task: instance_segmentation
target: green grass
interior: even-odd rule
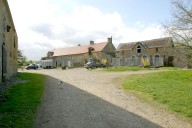
[[[107,69],[108,68],[103,69],[104,71],[115,72],[131,71],[135,71],[146,70],[164,70],[162,69],[167,70],[176,70],[179,68],[171,67],[166,67],[154,68],[150,68],[136,67],[138,66],[131,67],[124,66],[120,67],[110,67]]]
[[[123,85],[124,88],[133,92],[137,94],[143,95],[145,97],[151,98],[156,101],[164,105],[168,108],[183,115],[189,119],[191,122],[192,120],[192,70],[176,70],[174,71],[170,71],[155,73],[139,75],[133,75],[128,77]]]
[[[45,76],[39,74],[25,73],[21,73],[17,76],[19,79],[26,80],[28,81],[25,83],[19,83],[12,86],[7,90],[5,94],[7,98],[7,102],[6,100],[5,103],[1,104],[0,109],[0,127],[7,128],[13,127],[16,128],[31,128],[33,124],[34,118],[35,118],[38,106],[40,103],[44,88],[44,86]]]
[[[106,68],[105,67],[104,71],[115,72],[129,71],[137,71],[142,70],[146,70],[149,68],[135,67],[128,67],[125,66],[121,67],[109,67],[108,69]]]

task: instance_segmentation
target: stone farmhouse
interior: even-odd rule
[[[167,38],[163,38],[150,40],[135,42],[124,43],[120,43],[116,51],[116,57],[115,59],[114,57],[112,62],[114,66],[142,66],[143,64],[143,60],[147,61],[150,67],[170,66],[183,67],[187,67],[188,65],[187,57],[177,51],[175,46],[171,37],[165,37]]]
[[[14,24],[10,10],[7,0],[0,0],[0,83],[7,79],[17,72],[17,62],[18,44],[18,39]]]
[[[115,54],[115,50],[116,50],[112,42],[112,37],[110,37],[107,42],[95,43],[93,42],[95,41],[90,41],[90,44],[88,45],[84,45],[82,46],[80,45],[72,47],[62,48],[55,49],[47,53],[47,56],[42,58],[44,60],[52,59],[53,61],[53,66],[56,67],[62,67],[66,66],[70,67],[72,66],[76,67],[83,66],[87,61],[91,60],[102,61],[102,59],[107,59],[110,63],[113,56],[114,58]]]

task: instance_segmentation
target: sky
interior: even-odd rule
[[[88,45],[90,40],[93,40],[97,43],[102,42],[106,42],[108,37],[113,37],[113,43],[116,48],[121,43],[126,43],[136,41],[148,40],[158,38],[162,38],[166,36],[162,27],[162,23],[164,23],[171,18],[171,5],[170,0],[8,0],[9,5],[12,15],[14,23],[18,36],[19,49],[23,51],[28,60],[40,60],[41,58],[46,56],[47,52],[52,50],[56,48],[60,48],[76,46],[79,44],[84,45]]]

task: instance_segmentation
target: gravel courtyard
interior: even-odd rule
[[[37,117],[36,121],[34,125],[35,128],[102,128],[158,128],[162,127],[169,128],[192,128],[192,125],[188,124],[182,119],[177,116],[173,113],[168,112],[163,109],[148,104],[141,101],[131,94],[126,93],[122,90],[120,85],[125,77],[132,74],[147,73],[156,72],[158,71],[148,71],[126,72],[113,73],[111,72],[103,72],[98,70],[89,70],[82,68],[74,68],[76,69],[60,70],[62,69],[38,70],[30,70],[28,71],[24,70],[24,72],[33,72],[48,75],[46,82],[46,87],[40,108]],[[63,81],[62,85],[58,85],[59,81]]]

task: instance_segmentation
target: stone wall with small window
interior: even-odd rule
[[[88,57],[87,58],[88,54],[89,53],[87,53],[83,54],[72,55],[64,56],[60,56],[51,58],[53,59],[53,66],[56,67],[72,67],[70,66],[78,67],[83,66],[86,61],[87,61]]]
[[[102,59],[106,59],[107,60],[109,64],[111,64],[112,58],[112,56],[108,54],[107,54],[104,52],[92,52],[92,53],[90,56],[89,53],[85,53],[73,55],[60,56],[56,57],[52,57],[53,61],[53,62],[54,67],[61,67],[68,66],[66,67],[70,66],[75,67],[80,67],[84,66],[84,64],[91,60],[98,61],[98,62],[102,62]]]
[[[12,18],[8,5],[7,0],[1,0],[0,3],[0,84],[3,80],[7,79],[17,72],[17,62],[18,44],[17,35]]]

